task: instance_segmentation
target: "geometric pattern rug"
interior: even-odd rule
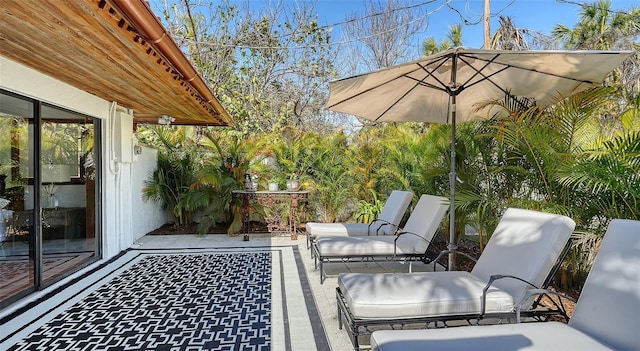
[[[272,253],[268,251],[254,252],[180,254],[154,254],[148,255],[82,299],[14,345],[8,350],[271,350],[271,311]]]

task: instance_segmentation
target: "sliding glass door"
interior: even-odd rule
[[[35,218],[35,211],[32,201],[30,207],[27,200],[30,195],[29,176],[34,167],[34,145],[35,102],[4,94],[0,94],[0,269],[2,278],[0,282],[0,299],[4,302],[12,297],[35,289],[35,228],[32,224]],[[26,225],[16,225],[19,221]]]
[[[96,202],[95,191],[96,161],[95,148],[95,133],[97,121],[87,117],[49,106],[43,105],[41,109],[40,144],[41,155],[39,159],[40,167],[41,196],[40,201],[41,208],[42,272],[42,279],[45,283],[96,259],[97,247],[94,224]]]
[[[0,268],[3,278],[0,282],[1,300],[3,306],[30,292],[47,286],[99,258],[99,233],[96,224],[97,209],[99,205],[96,182],[99,174],[99,120],[4,92],[0,96],[0,186],[0,205],[3,205],[0,224]]]

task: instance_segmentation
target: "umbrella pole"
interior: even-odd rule
[[[456,172],[456,154],[455,150],[456,146],[456,95],[452,94],[450,98],[451,110],[451,169],[449,183],[450,181],[450,197],[449,226],[450,236],[447,248],[449,250],[448,263],[448,270],[450,271],[455,270],[455,255],[453,251],[457,250],[457,247],[455,239],[455,189],[457,177]]]
[[[449,95],[449,106],[451,117],[451,161],[450,184],[450,195],[449,228],[450,234],[449,243],[447,249],[449,250],[448,265],[448,270],[450,271],[455,270],[455,255],[454,251],[458,249],[455,240],[455,190],[457,177],[456,172],[456,98],[459,92],[457,85],[457,55],[455,54],[451,57],[452,61],[451,78],[450,86],[448,87]]]

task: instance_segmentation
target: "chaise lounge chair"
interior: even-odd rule
[[[422,195],[415,207],[402,231],[395,235],[369,236],[323,236],[316,239],[313,244],[314,255],[317,269],[319,262],[321,284],[325,278],[324,264],[331,262],[347,262],[369,260],[406,261],[419,261],[428,262],[427,255],[427,249],[448,209],[447,198],[429,195]]]
[[[564,216],[519,209],[509,208],[505,213],[471,272],[458,271],[385,274],[371,274],[343,273],[338,276],[337,298],[339,325],[342,329],[342,319],[346,321],[347,329],[355,348],[359,350],[358,335],[369,335],[371,325],[393,325],[402,326],[415,323],[436,324],[453,320],[478,321],[488,318],[514,318],[521,308],[525,317],[536,316],[530,308],[535,300],[527,294],[529,289],[542,287],[554,264],[567,244],[575,225],[571,219]]]
[[[572,317],[567,324],[556,322],[482,326],[472,326],[434,330],[387,330],[374,332],[371,337],[372,350],[377,351],[455,350],[461,351],[476,350],[512,351],[517,350],[581,350],[640,350],[640,221],[622,220],[616,219],[611,222],[577,303]]]
[[[329,235],[334,236],[356,236],[379,235],[390,235],[395,234],[402,219],[413,198],[413,192],[407,191],[393,190],[384,205],[379,217],[370,223],[328,223],[310,222],[306,223],[307,248],[311,248],[311,246],[317,237]]]

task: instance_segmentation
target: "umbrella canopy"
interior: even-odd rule
[[[452,124],[451,169],[450,177],[451,197],[449,250],[456,250],[454,228],[455,213],[454,209],[455,189],[455,123],[489,118],[500,112],[497,107],[489,106],[478,111],[474,105],[478,103],[512,97],[517,101],[535,102],[538,106],[545,107],[562,97],[566,97],[578,92],[600,84],[608,74],[630,56],[633,52],[607,51],[505,51],[456,48],[406,63],[368,73],[330,82],[330,96],[324,108],[331,110],[356,115],[375,122],[388,122],[411,121]],[[453,260],[450,254],[449,268],[453,270]]]

